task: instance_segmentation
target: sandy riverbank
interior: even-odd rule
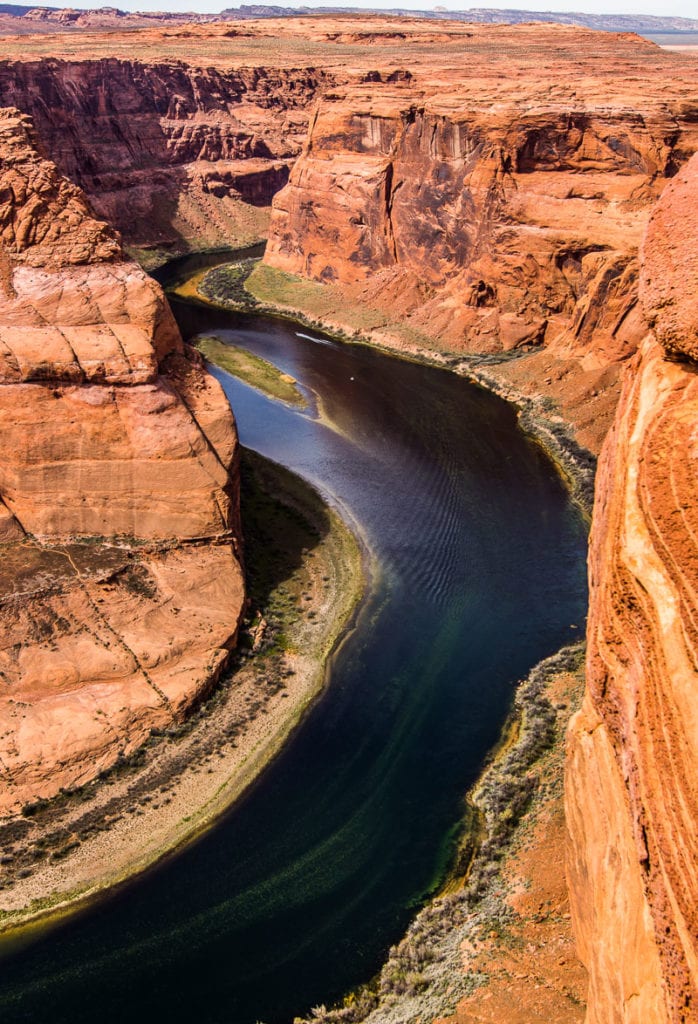
[[[354,536],[334,510],[328,508],[313,489],[291,473],[250,453],[245,459],[243,517],[247,514],[250,610],[231,669],[213,695],[181,729],[153,737],[138,757],[85,789],[35,809],[33,813],[1,824],[0,929],[5,944],[21,941],[32,927],[42,927],[151,865],[208,828],[258,776],[276,754],[322,688],[327,660],[351,619],[365,587],[366,560]],[[271,560],[267,550],[283,545],[284,557]]]

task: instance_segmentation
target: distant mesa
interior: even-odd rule
[[[452,11],[441,5],[425,10],[413,10],[403,7],[374,9],[367,13],[365,8],[350,6],[325,7],[248,4],[227,8],[216,14],[202,14],[194,12],[129,12],[110,6],[81,10],[69,8],[6,4],[0,4],[0,29],[11,32],[74,31],[78,29],[104,28],[112,24],[132,28],[192,22],[203,23],[225,20],[254,20],[322,15],[326,16],[359,15],[363,17],[392,16],[486,24],[556,23],[613,32],[633,32],[645,35],[698,33],[698,19],[632,14],[593,14],[581,12],[532,11],[509,9],[474,8]]]
[[[400,7],[372,9],[370,14],[376,16],[395,16],[489,24],[517,24],[535,22],[574,25],[600,30],[616,32],[657,33],[698,32],[698,20],[689,18],[640,15],[593,14],[581,12],[560,12],[505,9],[474,8],[452,11],[442,6],[437,6],[429,10],[414,10]],[[367,17],[367,9],[356,7],[308,7],[268,6],[259,4],[247,5],[243,4],[236,8],[227,8],[220,13],[221,18],[255,19],[292,16],[358,14]]]

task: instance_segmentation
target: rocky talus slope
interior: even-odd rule
[[[244,594],[238,552],[237,434],[229,406],[217,383],[206,374],[197,355],[185,347],[159,287],[123,255],[117,234],[91,213],[80,190],[58,174],[54,164],[40,155],[30,120],[14,108],[0,112],[0,648],[0,815],[15,812],[28,803],[86,782],[137,747],[154,728],[168,728],[210,686],[234,642]]]
[[[590,971],[589,1024],[664,1024],[698,1020],[698,709],[698,510],[696,506],[696,431],[698,396],[695,359],[698,349],[698,158],[694,157],[668,186],[650,219],[643,250],[640,295],[649,330],[626,375],[615,424],[606,442],[598,476],[590,561],[591,602],[588,632],[587,691],[583,707],[570,726],[566,798],[570,844],[569,879],[579,950]]]

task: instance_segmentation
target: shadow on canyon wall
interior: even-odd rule
[[[32,117],[40,143],[62,173],[86,191],[97,213],[119,229],[127,243],[153,245],[187,251],[190,245],[208,241],[207,232],[225,228],[221,200],[241,200],[253,206],[268,206],[273,195],[285,184],[305,133],[305,119],[301,118],[297,134],[282,123],[288,108],[304,108],[316,93],[322,75],[309,71],[267,71],[253,68],[229,73],[162,63],[151,64],[115,59],[70,62],[45,59],[36,61],[0,63],[0,106],[16,107]]]

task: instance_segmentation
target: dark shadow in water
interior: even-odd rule
[[[450,374],[389,359],[371,350],[339,345],[321,335],[265,318],[239,317],[179,304],[176,310],[184,335],[215,329],[287,372],[321,399],[323,418],[281,405],[217,372],[236,410],[242,442],[315,482],[359,523],[379,566],[356,628],[333,662],[330,686],[250,796],[199,843],[25,953],[3,963],[0,973],[1,1024],[79,1024],[166,1021],[170,1024],[288,1024],[295,1014],[340,997],[347,988],[371,977],[422,901],[443,876],[464,796],[502,728],[516,683],[536,662],[580,634],[586,609],[585,530],[549,461],[521,434],[511,407]]]
[[[291,579],[312,551],[329,532],[330,522],[327,510],[321,499],[312,489],[283,467],[244,447],[241,454],[241,505],[247,590],[252,610],[266,608],[271,594],[282,584]]]
[[[169,260],[162,266],[151,271],[150,274],[164,289],[173,288],[182,283],[198,271],[218,266],[225,262],[233,262],[237,260],[261,258],[264,254],[267,242],[261,242],[240,248],[218,248],[203,252],[182,255]]]

